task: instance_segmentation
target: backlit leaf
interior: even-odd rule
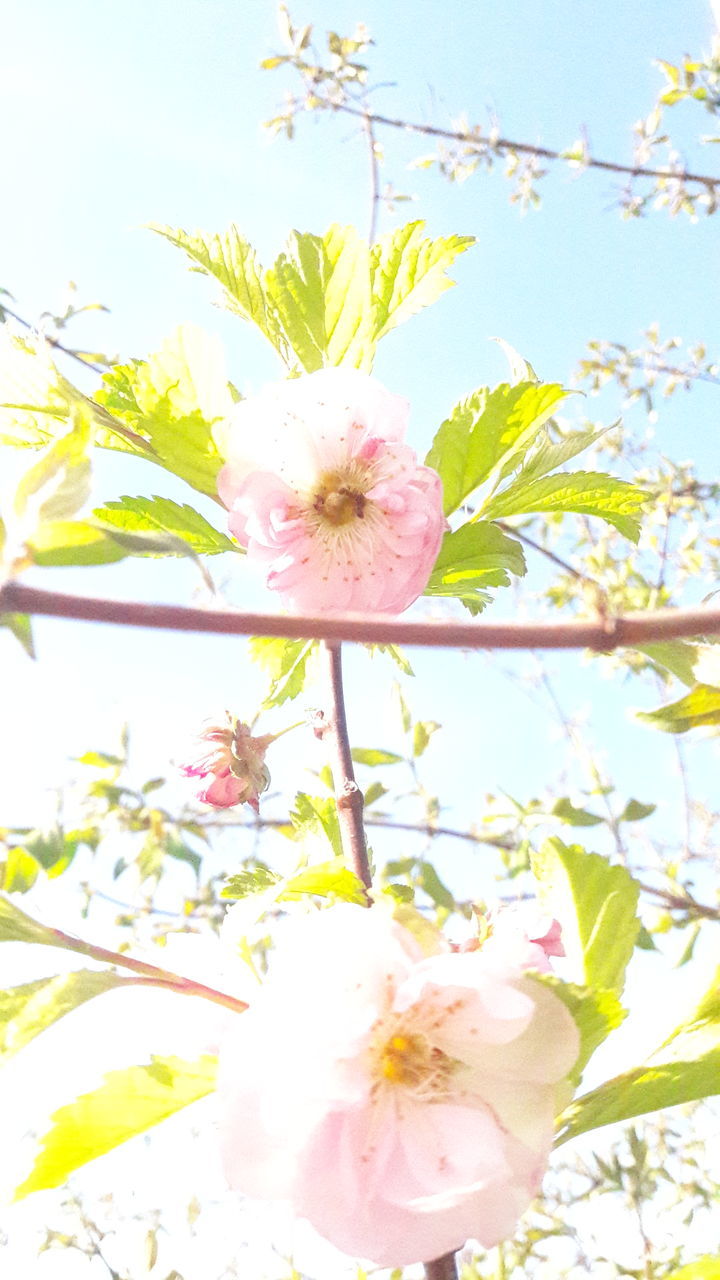
[[[167,498],[155,496],[151,498],[122,496],[119,500],[110,501],[103,507],[95,509],[94,516],[105,525],[110,525],[126,532],[161,532],[170,533],[184,542],[197,554],[209,555],[240,550],[238,545],[208,522],[200,513],[186,503],[182,505]],[[156,554],[177,554],[177,551],[167,550]]]
[[[474,612],[479,611],[490,598],[486,588],[510,585],[510,572],[520,577],[527,571],[522,546],[491,522],[479,521],[466,524],[444,535],[443,542],[425,591],[425,595],[457,598]]]
[[[305,686],[310,660],[316,647],[314,641],[297,640],[278,637],[252,637],[248,643],[249,655],[269,674],[271,683],[269,692],[263,703],[263,709],[281,705],[299,695]]]
[[[720,689],[713,686],[698,684],[689,693],[679,700],[656,709],[650,712],[635,712],[637,718],[665,732],[676,734],[681,734],[695,728],[714,726],[720,724]]]
[[[432,240],[423,236],[425,223],[417,220],[378,239],[371,251],[372,295],[372,335],[375,341],[433,302],[455,283],[446,274],[456,257],[474,243],[474,237],[454,236]]]
[[[0,992],[0,1062],[15,1054],[40,1033],[59,1019],[88,1000],[107,991],[133,983],[111,971],[79,970],[30,982]]]
[[[517,514],[533,513],[570,512],[600,517],[633,542],[638,542],[640,528],[639,515],[646,503],[646,495],[635,486],[603,473],[577,472],[544,477],[525,483],[522,479],[493,496],[483,508],[485,518],[498,519]]]

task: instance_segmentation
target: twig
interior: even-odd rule
[[[416,134],[441,138],[460,143],[478,150],[488,149],[500,154],[507,152],[515,152],[553,161],[569,159],[559,151],[526,143],[520,143],[504,138],[485,137],[472,131],[455,130],[388,117],[340,103],[325,101],[324,105],[329,109],[356,117],[368,118],[373,125],[381,125]],[[587,155],[582,158],[582,166],[634,177],[647,177],[665,180],[677,179],[702,185],[712,192],[720,185],[720,176],[701,175],[686,170],[656,169],[638,165],[627,165],[603,160]]]
[[[342,844],[347,863],[368,890],[372,883],[363,823],[363,794],[355,779],[348,733],[343,690],[341,644],[322,643],[320,647],[321,660],[325,666],[327,698],[327,711],[318,713],[315,731],[329,746]]]
[[[236,635],[255,635],[324,640],[331,643],[344,641],[442,648],[493,649],[590,649],[600,653],[676,638],[720,635],[720,607],[706,607],[639,612],[619,617],[608,616],[591,620],[574,618],[559,622],[518,621],[505,623],[431,621],[410,621],[385,616],[343,615],[317,616],[264,614],[78,596],[44,590],[13,581],[0,585],[0,613],[34,614],[155,629]]]
[[[379,179],[379,168],[376,147],[376,143],[371,116],[366,111],[363,121],[363,126],[367,140],[369,152],[370,184],[370,201],[371,205],[368,235],[368,242],[371,247],[376,239],[379,204],[380,200]]]
[[[107,371],[105,367],[85,358],[76,351],[66,347],[57,339],[47,334],[43,334],[43,340],[51,346],[79,363],[84,367],[103,374]],[[9,316],[27,330],[34,331],[34,326],[10,309],[4,303],[0,303],[0,313]]]

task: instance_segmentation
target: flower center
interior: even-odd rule
[[[330,472],[321,476],[312,503],[314,510],[330,524],[337,527],[345,525],[356,519],[363,519],[367,500],[359,488],[343,481],[343,477],[336,472]]]
[[[440,1050],[432,1045],[425,1035],[397,1032],[384,1041],[380,1048],[378,1064],[382,1078],[391,1085],[403,1086],[426,1098],[435,1097],[445,1091],[448,1078],[453,1068],[452,1060]]]

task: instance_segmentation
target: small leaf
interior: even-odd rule
[[[584,809],[575,807],[567,797],[562,797],[555,802],[551,811],[552,815],[572,826],[594,826],[603,822],[602,818]]]
[[[296,838],[303,838],[309,835],[322,837],[328,841],[335,857],[342,860],[343,850],[336,804],[334,797],[311,797],[304,793],[298,793],[295,798],[294,807],[290,815]]]
[[[527,572],[522,546],[491,522],[479,521],[462,525],[458,530],[446,532],[424,595],[457,598],[469,608],[479,611],[490,599],[486,588],[510,585],[510,572],[521,577]]]
[[[720,1256],[711,1257],[706,1255],[689,1264],[667,1274],[664,1280],[720,1280]]]
[[[381,749],[373,749],[353,748],[351,754],[354,762],[373,767],[403,762],[403,757],[395,753]]]
[[[646,495],[635,486],[603,473],[577,472],[548,476],[526,483],[520,480],[493,496],[483,508],[483,515],[490,519],[498,519],[517,514],[563,512],[576,513],[600,517],[633,542],[638,542],[640,527],[638,514],[646,504]]]
[[[151,498],[122,496],[119,500],[110,501],[103,507],[95,509],[94,516],[106,526],[116,527],[125,532],[160,532],[169,533],[187,543],[196,554],[209,555],[240,550],[238,545],[208,522],[200,513],[187,504],[181,505],[169,499],[155,495]],[[177,554],[172,551],[164,551],[157,554]]]
[[[287,639],[276,637],[252,637],[248,643],[249,655],[269,674],[271,682],[270,689],[263,703],[263,709],[268,709],[295,698],[303,691],[309,672],[310,659],[316,650],[315,641]]]
[[[44,450],[39,459],[23,475],[14,495],[14,509],[28,535],[32,534],[43,521],[64,519],[75,514],[89,498],[91,486],[91,468],[88,452],[90,444],[90,415],[80,407],[72,409],[73,417],[72,426]]]
[[[675,734],[681,734],[695,728],[714,726],[720,724],[720,689],[713,686],[698,684],[686,695],[681,699],[650,712],[636,712],[636,717],[662,731]]]
[[[362,883],[354,873],[349,870],[341,856],[325,863],[314,864],[290,876],[284,881],[282,890],[277,897],[279,901],[293,900],[308,895],[334,898],[364,906],[367,902],[367,897]]]
[[[634,646],[638,651],[646,655],[655,663],[677,677],[688,687],[692,687],[696,682],[693,668],[698,658],[698,647],[681,640],[660,642],[639,646]]]
[[[433,302],[455,283],[445,275],[456,257],[475,243],[474,238],[455,236],[433,240],[423,237],[424,221],[415,221],[378,239],[371,252],[372,336],[375,341]]]
[[[34,660],[36,656],[32,633],[31,621],[29,615],[17,613],[0,613],[0,625],[9,629],[22,646],[28,656]]]
[[[656,810],[657,806],[654,804],[644,804],[634,799],[630,799],[618,819],[618,821],[640,821],[652,815]]]
[[[416,759],[423,755],[433,735],[442,727],[438,722],[432,721],[417,721],[414,726],[413,731],[413,755]]]
[[[221,898],[241,899],[250,895],[262,892],[282,883],[282,878],[278,873],[270,871],[265,865],[251,868],[247,868],[240,872],[236,873],[227,880],[220,893]]]
[[[75,521],[58,520],[45,523],[27,540],[27,546],[34,562],[41,567],[56,567],[78,565],[100,565],[116,562],[126,557],[129,553],[127,549],[120,546],[110,533],[87,521]]]
[[[525,453],[529,448],[558,404],[568,394],[560,385],[527,382],[514,385],[502,384],[493,389],[481,388],[456,405],[438,430],[425,464],[439,472],[443,482],[445,515],[452,513],[498,468],[506,462],[509,467],[522,459],[515,455],[521,441]]]
[[[640,888],[624,867],[612,865],[603,856],[588,852],[578,846],[566,846],[556,838],[551,838],[531,857],[532,870],[538,881],[541,900],[546,908],[561,924],[564,947],[570,963],[586,985],[621,992],[626,968],[632,954],[639,927],[636,911]]]
[[[418,869],[418,876],[419,884],[424,893],[439,907],[448,912],[454,911],[456,904],[453,896],[441,880],[434,866],[427,862],[422,862]]]
[[[70,1011],[98,995],[124,985],[134,985],[132,981],[121,977],[111,971],[78,970],[73,972],[41,979],[0,992],[0,1061],[5,1060],[20,1050],[36,1036]]]
[[[70,1173],[211,1092],[215,1086],[216,1059],[205,1054],[192,1063],[175,1057],[153,1057],[150,1063],[108,1073],[100,1087],[53,1113],[51,1128],[41,1140],[41,1148],[30,1175],[16,1191],[15,1200],[20,1199],[32,1192],[62,1185]]]

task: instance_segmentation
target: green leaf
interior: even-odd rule
[[[300,839],[309,836],[326,838],[336,858],[342,859],[343,851],[336,803],[334,797],[311,797],[304,793],[298,793],[295,798],[294,807],[290,815],[296,837]]]
[[[602,818],[584,809],[575,807],[567,797],[562,797],[555,802],[551,811],[552,815],[572,826],[594,826],[602,823]]]
[[[103,507],[95,509],[94,516],[105,524],[129,533],[148,532],[158,532],[169,533],[185,542],[195,554],[210,555],[231,551],[239,552],[239,545],[215,528],[198,512],[188,504],[181,505],[169,499],[155,495],[151,498],[122,496],[119,500],[110,501]],[[177,554],[177,551],[167,550],[155,554]]]
[[[59,939],[55,931],[30,917],[18,907],[0,895],[0,942],[9,941],[16,941],[56,946],[67,949],[64,942]]]
[[[413,732],[413,755],[416,759],[423,755],[433,735],[442,727],[440,723],[433,721],[418,721],[414,723]]]
[[[36,881],[41,869],[40,863],[25,849],[21,846],[15,846],[7,849],[4,863],[0,863],[0,888],[7,893],[24,893],[29,891]]]
[[[121,977],[110,971],[80,970],[34,981],[0,992],[0,1063],[15,1054],[36,1036],[63,1016],[95,996],[124,985],[133,985],[132,981]]]
[[[631,797],[621,815],[619,816],[618,821],[629,821],[633,822],[642,820],[653,814],[656,810],[657,806],[654,804],[644,804]]]
[[[364,906],[368,902],[362,881],[346,866],[342,856],[324,863],[314,864],[292,875],[284,881],[282,890],[277,897],[279,901],[293,900],[309,895],[334,898]]]
[[[49,347],[43,342],[35,343],[10,335],[6,328],[0,328],[0,445],[37,448],[48,444],[56,434],[59,426],[65,423],[70,414],[72,405],[83,398],[59,373],[51,359]]]
[[[29,615],[17,613],[0,613],[0,625],[8,628],[22,646],[28,656],[34,660],[36,656],[33,639],[31,621]]]
[[[230,414],[233,404],[224,369],[224,356],[221,342],[193,325],[179,326],[158,351],[146,360],[115,366],[104,376],[103,385],[96,393],[95,400],[135,433],[138,443],[120,441],[109,431],[98,433],[98,443],[136,453],[151,460],[184,480],[195,489],[213,497],[217,494],[216,478],[223,461],[213,435],[213,428]]]
[[[692,729],[720,724],[720,688],[699,683],[689,693],[679,700],[656,709],[650,712],[636,712],[636,717],[665,732],[676,734],[685,733]]]
[[[392,752],[377,748],[373,749],[353,748],[351,754],[354,762],[373,767],[380,765],[384,765],[400,763],[404,760],[402,756]]]
[[[418,878],[419,884],[424,893],[440,908],[447,912],[454,912],[456,904],[453,896],[441,880],[434,866],[427,862],[422,862],[418,869]]]
[[[192,1062],[173,1057],[153,1057],[150,1063],[108,1073],[100,1087],[55,1112],[52,1118],[52,1127],[41,1141],[41,1149],[30,1175],[16,1191],[15,1200],[20,1199],[32,1192],[62,1185],[70,1173],[211,1092],[215,1086],[216,1059],[209,1055],[205,1055]]]
[[[400,647],[393,644],[387,644],[375,643],[364,646],[373,656],[375,652],[385,653],[398,666],[403,673],[410,676],[414,676],[414,671],[404,652]]]
[[[540,381],[532,365],[522,357],[514,347],[503,338],[493,337],[491,340],[497,343],[503,351],[509,364],[511,381],[513,385],[522,382],[536,382]]]
[[[262,705],[264,709],[282,705],[286,701],[293,699],[303,691],[308,673],[309,661],[316,649],[315,641],[287,639],[276,637],[252,637],[248,643],[249,655],[269,674],[271,682],[270,689]]]
[[[531,865],[539,884],[540,898],[546,908],[561,923],[563,942],[570,963],[584,985],[622,992],[625,970],[632,954],[639,926],[636,911],[640,888],[624,867],[611,865],[602,855],[588,852],[578,846],[566,846],[558,838],[551,838],[532,856]]]
[[[425,595],[457,598],[473,612],[479,612],[490,599],[486,588],[510,585],[509,572],[521,577],[527,571],[522,546],[493,524],[483,521],[466,524],[444,535],[440,551],[424,593]]]
[[[221,898],[241,899],[256,893],[262,892],[282,883],[282,877],[264,866],[259,866],[251,868],[247,868],[231,876],[224,885],[220,893]]]
[[[558,1145],[579,1134],[612,1123],[720,1093],[720,972],[718,972],[709,990],[690,1019],[679,1026],[645,1063],[618,1076],[573,1102],[560,1117],[561,1128]]]
[[[595,429],[572,433],[558,441],[541,440],[538,446],[524,461],[518,473],[517,480],[525,482],[543,477],[584,451],[614,427]]]
[[[535,513],[569,512],[601,517],[634,543],[638,541],[640,530],[638,514],[646,504],[646,495],[635,486],[603,473],[577,472],[546,477],[525,483],[522,479],[493,496],[483,509],[485,518],[498,519],[517,514]]]
[[[698,647],[681,640],[674,640],[665,642],[655,642],[645,645],[633,647],[651,659],[655,663],[677,677],[682,683],[691,688],[696,682],[693,668],[698,658]]]
[[[665,1280],[720,1280],[720,1256],[711,1257],[707,1255],[666,1275]]]
[[[122,768],[126,762],[124,758],[113,754],[91,750],[85,753],[80,757],[75,758],[77,762],[88,766],[102,768]]]
[[[456,405],[438,430],[425,463],[438,472],[443,482],[445,515],[451,514],[502,464],[513,465],[516,460],[516,452],[521,443],[526,451],[537,437],[543,425],[552,414],[557,405],[568,393],[560,385],[527,382],[514,385],[502,384],[492,390],[482,387]]]
[[[475,243],[473,237],[454,236],[432,240],[423,237],[424,222],[416,221],[387,234],[379,239],[371,250],[372,337],[376,341],[431,303],[454,284],[445,274],[458,255]]]
[[[343,363],[369,371],[374,351],[370,321],[370,262],[367,244],[352,227],[332,226],[323,237],[293,231],[286,250],[266,274],[266,289],[281,323],[287,343],[307,373]]]
[[[229,310],[256,325],[276,349],[283,355],[287,354],[280,324],[273,303],[266,293],[263,270],[254,251],[233,224],[225,234],[209,235],[202,232],[188,233],[182,230],[151,224],[150,228],[186,253],[193,264],[191,269],[215,279],[223,290],[222,303]]]
[[[88,456],[91,422],[90,414],[80,407],[71,409],[73,419],[71,427],[45,449],[38,460],[22,476],[14,494],[14,509],[29,537],[44,521],[64,519],[75,514],[89,498],[91,487],[91,464]]]
[[[625,1019],[626,1013],[620,1003],[616,992],[610,990],[592,989],[563,981],[554,974],[534,972],[527,975],[549,989],[563,1002],[575,1021],[580,1034],[580,1052],[571,1075],[571,1081],[576,1085],[580,1081],[583,1070],[597,1048]]]
[[[58,520],[45,523],[27,541],[27,547],[35,564],[45,567],[81,565],[100,565],[116,562],[126,557],[130,552],[119,545],[112,535],[91,522]]]

